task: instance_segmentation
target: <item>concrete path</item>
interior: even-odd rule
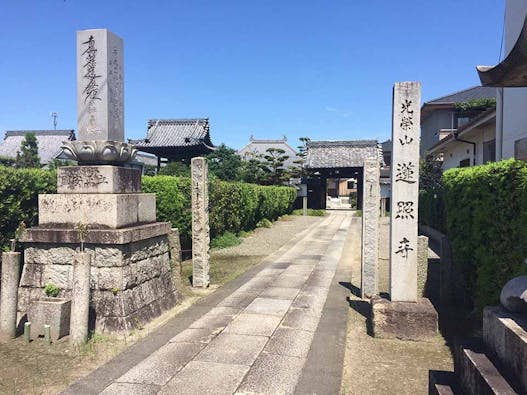
[[[321,222],[296,237],[256,268],[251,270],[230,284],[208,296],[185,312],[108,363],[70,387],[65,393],[78,394],[200,394],[299,393],[335,394],[340,392],[348,306],[346,285],[351,277],[349,266],[341,257],[351,223],[361,218],[352,219],[350,212],[333,212]]]

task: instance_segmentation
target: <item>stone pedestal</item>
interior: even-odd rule
[[[415,302],[403,302],[391,301],[377,296],[371,299],[371,307],[373,334],[374,337],[383,338],[396,338],[406,340],[428,340],[436,336],[438,329],[438,316],[436,311],[430,301],[425,298],[420,298]]]
[[[150,224],[113,230],[107,229],[89,231],[84,244],[85,252],[90,253],[92,264],[90,278],[90,305],[93,315],[91,324],[98,331],[127,331],[141,326],[175,304],[178,294],[172,279],[172,273],[170,267],[168,237],[170,226],[167,222]],[[72,229],[44,229],[32,228],[27,230],[23,240],[25,244],[25,253],[24,266],[20,283],[18,308],[21,315],[26,313],[32,301],[44,295],[43,287],[48,283],[53,283],[61,289],[60,297],[71,298],[73,279],[73,263],[78,244],[78,232]]]
[[[43,288],[48,283],[53,283],[61,289],[60,297],[71,298],[74,281],[73,266],[76,251],[80,248],[81,236],[76,227],[80,222],[88,228],[82,240],[85,252],[91,255],[90,286],[91,326],[100,331],[127,331],[141,326],[176,303],[177,297],[170,266],[168,236],[170,229],[169,223],[156,223],[155,194],[141,194],[139,170],[112,166],[82,166],[61,168],[58,172],[58,190],[63,193],[39,195],[39,226],[26,231],[21,241],[25,243],[24,265],[19,290],[19,314],[25,314],[33,300],[44,295]]]

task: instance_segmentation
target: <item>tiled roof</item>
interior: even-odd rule
[[[188,147],[202,145],[212,147],[212,143],[210,139],[209,128],[209,123],[208,119],[156,119],[148,121],[148,128],[146,140],[132,141],[139,149],[143,148],[158,147]]]
[[[18,131],[6,131],[4,140],[0,144],[0,156],[15,158],[20,148],[26,134],[30,133],[34,133],[37,139],[38,145],[38,152],[41,164],[46,164],[55,158],[59,156],[62,152],[61,146],[63,141],[71,140],[75,140],[75,135],[73,130],[22,130]]]
[[[309,141],[308,146],[306,162],[306,167],[312,169],[335,168],[358,167],[362,167],[365,158],[378,157],[382,157],[382,150],[376,140],[357,140],[353,141]]]
[[[289,157],[284,163],[284,167],[295,166],[297,165],[294,162],[300,159],[297,155],[297,152],[289,145],[285,139],[279,140],[261,140],[251,139],[251,141],[241,149],[237,153],[244,159],[250,159],[254,157],[254,155],[265,155],[267,150],[271,148],[281,149],[285,151],[284,155],[288,155]]]
[[[425,105],[440,104],[451,104],[463,102],[476,99],[487,99],[496,98],[497,93],[496,88],[492,87],[475,86],[470,88],[449,94],[426,102]]]

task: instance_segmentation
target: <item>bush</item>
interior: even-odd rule
[[[307,211],[307,215],[310,216],[324,216],[326,215],[326,211],[323,209],[308,209]],[[294,215],[301,216],[303,215],[303,209],[295,209],[297,210],[293,210],[292,214]]]
[[[222,235],[215,238],[211,241],[211,247],[220,249],[238,245],[241,243],[241,240],[234,234],[230,232],[227,232]]]
[[[447,170],[443,176],[443,194],[446,216],[446,230],[452,246],[454,263],[458,266],[463,276],[463,289],[473,300],[478,308],[499,302],[499,294],[504,284],[513,277],[527,274],[527,265],[523,262],[527,256],[527,163],[508,159],[507,161],[466,168]]]
[[[443,192],[442,188],[435,188],[437,189],[423,190],[419,190],[419,223],[425,225],[429,226],[446,234],[446,217],[443,198]]]
[[[38,221],[38,193],[56,193],[56,173],[51,171],[38,169],[18,169],[0,166],[0,248],[4,248],[8,245],[9,239],[13,238],[15,231],[22,220],[27,227],[36,225]]]
[[[52,283],[47,283],[44,290],[47,297],[56,297],[58,296],[60,292],[60,288],[54,284]]]
[[[266,218],[261,219],[256,225],[256,227],[260,228],[264,227],[265,228],[270,228],[272,226],[272,222]]]
[[[296,192],[293,188],[277,186],[263,186],[238,182],[228,182],[216,180],[209,183],[209,198],[210,210],[209,214],[211,239],[230,231],[235,234],[255,228],[258,222],[265,218],[269,220],[275,220],[281,215],[290,213],[296,197]],[[178,227],[183,239],[189,241],[191,237],[191,213],[190,182],[189,178],[165,176],[156,176],[152,177],[144,176],[143,181],[143,191],[156,193],[157,215],[158,220],[171,222],[174,227]]]

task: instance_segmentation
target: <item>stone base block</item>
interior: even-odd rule
[[[28,309],[28,321],[31,322],[31,331],[33,335],[40,336],[44,336],[44,325],[50,325],[51,333],[51,339],[55,341],[64,336],[69,335],[71,306],[71,300],[59,298],[44,297],[32,301]]]
[[[509,372],[518,379],[523,392],[527,393],[527,316],[523,314],[510,313],[500,306],[489,306],[484,308],[483,317],[483,337],[485,345],[490,354],[494,357],[505,370]]]
[[[417,340],[426,341],[436,336],[438,329],[438,314],[428,298],[421,298],[416,302],[393,302],[377,296],[371,299],[372,323],[374,337],[383,338],[397,338],[405,340]]]
[[[144,232],[151,237],[139,238],[140,232],[133,233],[137,236],[130,241],[121,244],[103,243],[85,243],[85,251],[93,256],[90,277],[90,307],[94,314],[92,321],[97,331],[127,331],[141,326],[175,304],[179,293],[175,287],[170,262],[168,236],[169,227],[165,226],[167,233],[153,236],[148,232]],[[78,245],[69,243],[47,242],[25,242],[24,264],[19,289],[19,302],[18,307],[20,318],[26,313],[33,300],[44,296],[44,288],[47,283],[53,283],[61,289],[59,297],[70,298],[73,279],[73,258]]]
[[[88,193],[105,193],[141,193],[141,171],[137,169],[106,165],[98,166],[66,166],[57,168],[57,194]]]
[[[456,378],[454,372],[431,370],[429,370],[429,384],[428,395],[454,395],[459,392]]]
[[[156,221],[156,205],[155,194],[88,194],[39,194],[39,227],[67,227],[72,228],[79,223],[87,224],[92,228],[109,228],[114,229],[144,223],[151,223]]]
[[[463,339],[456,347],[454,359],[454,363],[455,371],[459,378],[460,387],[463,394],[517,394],[518,392],[514,390],[495,364],[491,361],[485,353],[485,349],[478,339]]]

